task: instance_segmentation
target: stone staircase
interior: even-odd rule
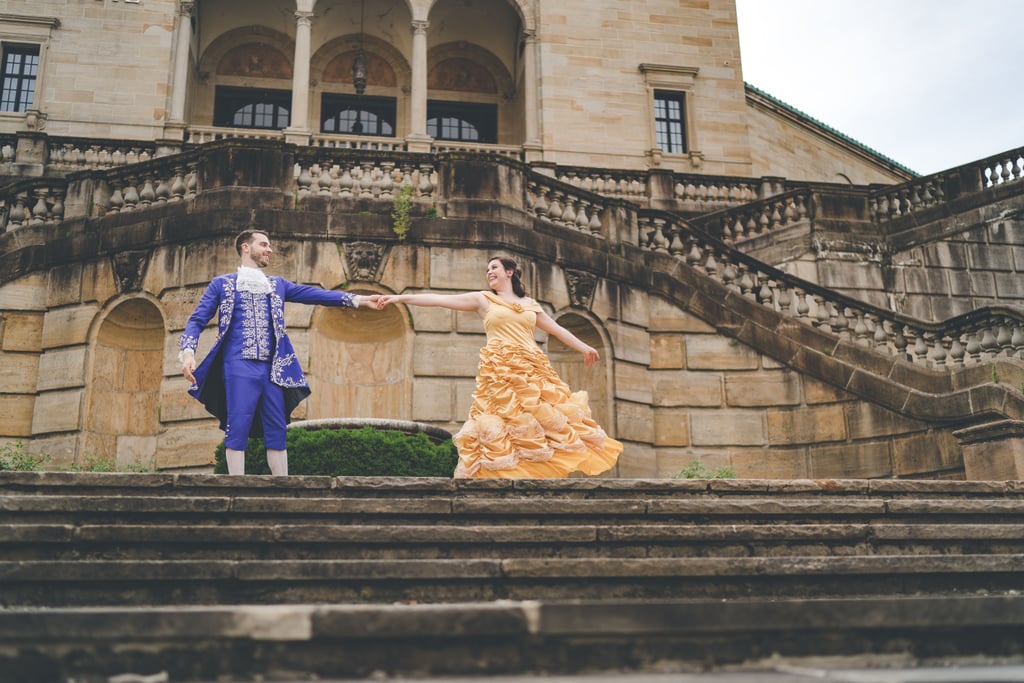
[[[927,659],[1024,656],[1024,488],[1019,482],[868,480],[829,481],[576,479],[537,481],[296,477],[286,478],[156,474],[77,474],[0,472],[0,681],[103,680],[121,673],[167,673],[169,680],[301,679],[311,676],[430,675],[693,669],[785,657],[900,654]]]

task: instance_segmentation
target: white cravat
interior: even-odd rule
[[[236,287],[238,291],[245,291],[260,294],[266,294],[271,293],[272,289],[268,279],[261,269],[244,266],[239,266]]]

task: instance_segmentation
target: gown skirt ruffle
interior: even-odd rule
[[[559,478],[578,471],[586,475],[597,475],[612,468],[623,448],[621,443],[609,437],[592,418],[586,391],[573,392],[556,373],[542,350],[493,339],[481,350],[476,389],[468,420],[453,438],[460,455],[454,477],[462,478]]]

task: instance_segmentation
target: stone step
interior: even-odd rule
[[[455,602],[501,599],[557,599],[733,597],[758,595],[772,597],[990,593],[1003,594],[1024,591],[1024,554],[999,554],[995,555],[912,555],[817,557],[626,558],[561,558],[356,560],[128,560],[0,561],[0,605],[43,606],[276,603]]]
[[[869,520],[923,515],[946,522],[976,519],[1024,522],[1024,500],[940,498],[910,499],[833,499],[795,498],[777,499],[767,496],[752,496],[740,499],[707,497],[697,498],[624,498],[574,499],[554,502],[547,497],[489,498],[458,498],[431,496],[398,498],[197,496],[24,495],[0,494],[0,523],[11,523],[19,520],[48,522],[94,520],[121,515],[144,515],[155,519],[174,520],[209,519],[210,515],[230,514],[233,520],[288,516],[297,519],[328,518],[339,524],[355,519],[388,519],[392,524],[411,519],[424,524],[432,521],[482,518],[541,523],[583,518],[599,524],[601,520],[662,520],[755,519],[765,523],[836,518]]]
[[[7,560],[158,559],[394,559],[548,557],[722,557],[965,554],[1024,553],[1024,524],[939,524],[898,522],[843,524],[792,523],[788,524],[698,524],[694,523],[497,525],[456,523],[448,524],[286,524],[255,524],[229,521],[219,524],[198,523],[48,524],[0,524],[0,556]]]
[[[959,596],[840,599],[776,599],[621,601],[513,601],[435,605],[278,605],[0,610],[0,681],[106,680],[129,673],[176,681],[325,679],[443,676],[543,675],[626,670],[677,672],[804,657],[887,656],[926,662],[1019,658],[1024,637],[1024,601],[1021,597]]]

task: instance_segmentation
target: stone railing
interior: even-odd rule
[[[780,178],[750,178],[689,174],[654,170],[634,171],[568,166],[556,166],[553,173],[556,178],[577,188],[636,203],[641,206],[651,206],[653,202],[677,202],[679,208],[689,212],[702,213],[740,205],[786,192],[795,186]],[[663,176],[667,182],[660,182]]]
[[[283,140],[283,133],[279,130],[274,130],[191,125],[186,129],[184,143],[188,146],[202,145],[211,142],[230,139],[257,140]]]
[[[48,167],[63,173],[89,169],[106,169],[148,161],[156,156],[156,144],[152,142],[117,141],[93,139],[52,137],[47,139],[48,149]]]
[[[963,367],[998,357],[1024,358],[1024,311],[1001,307],[984,308],[940,323],[925,322],[862,302],[785,273],[754,258],[666,213],[643,210],[637,216],[641,250],[670,254],[729,289],[766,307],[799,320],[835,337],[881,353],[902,358],[916,364],[936,369]]]
[[[407,151],[407,145],[403,139],[388,137],[364,136],[349,136],[337,134],[315,134],[311,136],[310,146],[320,148],[330,148],[393,151]]]
[[[295,153],[294,192],[299,199],[315,196],[339,198],[370,198],[391,199],[404,186],[411,186],[417,198],[435,200],[438,184],[438,164],[436,155],[355,150],[343,148],[297,148]]]
[[[1014,149],[952,169],[912,180],[900,185],[877,188],[869,193],[868,199],[872,221],[878,224],[893,221],[905,216],[911,215],[969,194],[979,193],[987,189],[1021,181],[1024,177],[1024,147]]]
[[[66,194],[68,183],[63,179],[33,179],[28,181],[24,181],[6,189],[0,197],[0,233],[17,230],[27,226],[51,223],[58,223],[64,219]]]
[[[808,187],[789,191],[772,197],[747,203],[738,208],[720,211],[693,219],[692,225],[729,244],[782,229],[812,219],[815,209],[814,194]],[[662,240],[664,236],[653,233],[651,239]]]
[[[842,340],[935,369],[962,367],[998,357],[1024,358],[1024,314],[1009,308],[986,308],[939,323],[924,322],[865,303],[792,276],[743,253],[728,242],[670,212],[645,208],[567,183],[502,155],[426,154],[301,147],[283,144],[232,142],[112,169],[79,172],[64,179],[35,178],[6,187],[0,194],[0,216],[4,231],[67,219],[139,211],[196,197],[209,174],[218,174],[220,185],[248,182],[249,165],[282,163],[279,179],[270,185],[301,200],[317,197],[390,199],[405,185],[413,188],[418,200],[466,206],[466,200],[505,201],[529,219],[545,222],[572,240],[581,233],[605,241],[612,250],[617,244],[632,245],[635,251],[668,254],[731,291]],[[789,192],[715,215],[723,237],[734,240],[806,220],[814,211],[809,188]],[[450,179],[483,173],[493,173],[495,182],[463,184]],[[495,198],[486,187],[522,187],[521,194]],[[485,188],[479,196],[451,195],[478,186]],[[225,163],[239,164],[238,169],[223,168]]]

